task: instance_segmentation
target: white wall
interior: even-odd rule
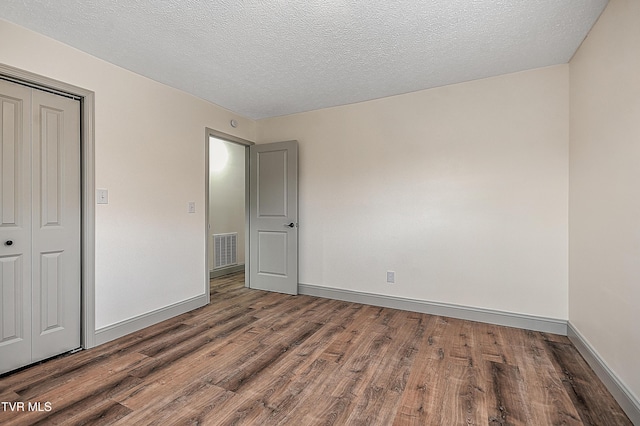
[[[206,276],[205,243],[205,126],[250,140],[255,137],[255,123],[216,106],[110,64],[31,31],[0,20],[0,62],[5,64],[72,84],[95,92],[95,156],[96,187],[109,189],[109,205],[96,205],[96,328],[102,328],[191,298],[204,293]],[[197,214],[187,214],[188,201],[196,201]],[[238,128],[234,129],[227,124],[232,118],[238,121]]]
[[[501,310],[561,319],[567,319],[568,147],[569,82],[567,64],[423,91],[374,101],[258,121],[258,143],[295,139],[300,142],[300,283]],[[396,270],[396,285],[385,284],[387,270]]]
[[[223,144],[227,151],[228,157],[226,165],[219,171],[212,170],[210,174],[210,184],[209,211],[211,227],[209,238],[210,245],[209,256],[209,269],[213,271],[213,234],[238,232],[237,245],[237,258],[239,266],[245,263],[245,218],[246,214],[245,205],[245,175],[246,171],[245,146],[220,140],[216,140]],[[215,161],[215,152],[210,149],[210,164]]]
[[[607,364],[635,395],[636,401],[640,400],[640,149],[640,2],[633,0],[611,0],[609,4],[570,64],[571,90],[570,201],[570,283],[569,320]]]

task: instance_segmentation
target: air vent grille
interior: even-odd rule
[[[214,269],[217,269],[233,265],[237,265],[237,233],[227,233],[223,234],[213,234],[214,244]]]

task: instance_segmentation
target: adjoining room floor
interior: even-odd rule
[[[63,424],[99,424],[144,425],[148,424],[263,425],[280,424],[451,425],[474,424],[553,425],[632,425],[628,418],[566,337],[518,329],[307,296],[292,296],[244,288],[244,273],[237,273],[212,280],[210,305],[89,350],[55,359],[0,378],[0,400],[8,402],[40,403],[41,411],[12,412],[0,409],[0,425]]]

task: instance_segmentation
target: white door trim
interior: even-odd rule
[[[249,241],[249,223],[250,193],[249,183],[250,164],[249,147],[256,143],[210,128],[206,128],[205,131],[205,224],[205,267],[206,273],[205,292],[207,296],[207,303],[210,303],[209,280],[209,229],[210,225],[209,220],[209,183],[210,175],[209,152],[210,137],[216,138],[241,145],[245,147],[245,268],[245,287],[250,287],[249,270],[250,265],[249,252],[250,248]]]
[[[0,77],[14,82],[45,89],[49,89],[55,93],[72,95],[80,98],[81,132],[81,229],[81,290],[82,294],[81,309],[81,346],[86,349],[96,346],[95,313],[95,155],[94,114],[95,94],[91,91],[46,77],[0,63]]]

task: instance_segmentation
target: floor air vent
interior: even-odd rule
[[[237,265],[237,233],[227,233],[223,234],[213,234],[214,242],[214,269],[222,268],[228,266]]]

